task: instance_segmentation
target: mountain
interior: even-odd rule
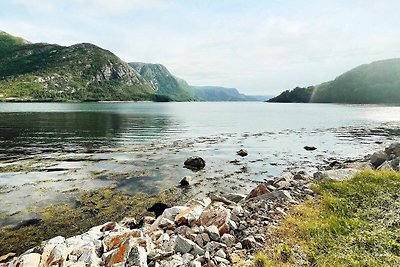
[[[359,66],[339,76],[333,80],[319,85],[306,88],[296,88],[291,91],[286,91],[276,97],[269,100],[269,102],[303,102],[326,103],[344,103],[367,104],[400,104],[400,58],[377,61]]]
[[[165,66],[158,64],[142,63],[138,62],[126,63],[111,52],[89,43],[83,43],[70,46],[61,46],[56,44],[38,43],[31,43],[23,39],[0,31],[0,101],[126,101],[133,100],[168,101],[264,101],[266,97],[243,95],[233,88],[213,87],[192,87],[185,80],[178,78],[171,74]]]
[[[184,80],[180,80],[171,74],[166,67],[160,64],[154,64],[137,62],[133,62],[128,64],[134,69],[149,83],[151,87],[157,94],[161,98],[165,98],[166,101],[171,100],[190,101],[197,100],[195,96],[193,95],[192,90],[188,84]]]
[[[193,86],[193,91],[195,96],[202,101],[264,101],[269,97],[263,96],[250,96],[242,94],[235,88],[228,88],[213,86]]]

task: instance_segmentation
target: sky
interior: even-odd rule
[[[333,79],[342,73],[361,64],[383,59],[400,57],[400,1],[396,0],[192,0],[0,0],[0,30],[22,37],[32,42],[56,43],[62,45],[89,42],[109,50],[127,62],[162,63],[175,75],[194,85],[212,85],[238,88],[242,92],[255,95],[272,95],[294,87],[315,85]]]

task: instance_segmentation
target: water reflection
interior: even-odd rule
[[[134,114],[124,114],[100,112],[36,112],[30,113],[26,112],[18,113],[0,113],[0,152],[5,153],[15,150],[22,150],[36,147],[39,151],[42,149],[50,149],[74,147],[80,148],[93,149],[106,146],[111,147],[123,143],[135,143],[156,138],[162,138],[176,124],[170,117],[157,115],[145,114],[136,115]]]

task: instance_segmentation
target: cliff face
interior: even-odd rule
[[[173,100],[188,101],[192,100],[196,100],[196,97],[192,93],[189,85],[185,86],[186,82],[182,82],[182,81],[171,74],[166,67],[160,64],[154,64],[137,62],[133,62],[128,64],[139,73],[150,85],[155,91],[159,95],[164,96]]]

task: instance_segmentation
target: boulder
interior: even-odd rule
[[[390,162],[393,169],[397,171],[400,171],[400,157],[398,157],[394,159]]]
[[[203,169],[205,166],[205,162],[203,158],[199,157],[195,156],[197,157],[191,157],[185,160],[184,165],[184,167],[190,169],[194,171],[197,171]]]
[[[228,223],[231,217],[231,215],[230,210],[226,208],[220,203],[215,202],[211,205],[208,206],[203,212],[200,217],[198,221],[200,225],[205,227],[208,226],[214,225],[218,228],[220,235],[224,234],[227,231],[229,231],[229,228]]]
[[[379,151],[374,153],[373,153],[370,159],[370,163],[376,168],[377,168],[384,162],[388,159],[388,158],[387,154],[383,151]]]
[[[398,143],[394,143],[390,145],[390,146],[385,149],[385,153],[390,156],[390,158],[400,157],[400,142]]]
[[[190,176],[185,176],[180,182],[180,186],[189,186],[192,182],[192,177]]]
[[[258,185],[246,196],[246,200],[253,198],[267,193],[271,191],[268,189],[266,184],[263,183]]]
[[[236,152],[236,154],[242,157],[244,157],[248,155],[248,152],[246,150],[242,149],[240,149],[240,150]]]

